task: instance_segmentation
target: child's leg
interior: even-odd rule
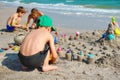
[[[101,37],[101,38],[96,41],[99,42],[104,39],[102,38],[104,37]]]
[[[48,51],[47,55],[44,61],[43,67],[42,68],[43,72],[44,72],[57,69],[57,66],[49,65],[50,53],[50,51]]]

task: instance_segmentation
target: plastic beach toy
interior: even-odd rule
[[[82,62],[84,57],[83,52],[81,49],[78,56],[77,54],[77,60],[81,62]]]
[[[76,36],[79,36],[80,32],[77,31],[76,34]]]
[[[58,32],[55,32],[55,35],[58,35]]]
[[[66,53],[70,53],[71,51],[69,48],[66,52]]]
[[[80,50],[79,55],[83,55],[83,51],[81,51]]]
[[[90,53],[87,55],[88,59],[87,57],[87,62],[88,64],[93,63],[94,63],[95,59],[95,55],[91,53]]]
[[[0,52],[4,52],[6,50],[0,49]]]
[[[13,48],[15,46],[13,44],[9,44],[9,48]]]
[[[120,35],[120,29],[119,28],[115,28],[115,33],[116,35]]]
[[[64,38],[66,37],[66,34],[62,34],[61,37]]]
[[[19,50],[18,46],[14,46],[13,49],[14,51],[18,51]]]
[[[109,34],[105,33],[102,35],[102,38],[106,38],[108,35]]]
[[[59,47],[57,50],[58,52],[62,50],[63,49]]]
[[[115,22],[116,20],[114,16],[112,18],[112,22]]]
[[[91,53],[89,53],[88,56],[88,58],[94,58],[95,55]]]
[[[52,60],[52,54],[50,54],[49,60]]]
[[[69,40],[73,40],[74,38],[74,36],[72,35],[70,35]]]
[[[113,40],[115,38],[114,34],[109,34],[108,37],[109,40]]]
[[[57,37],[54,37],[54,43],[57,44],[58,42],[58,41]]]
[[[63,57],[62,48],[58,47],[57,52],[59,57]]]
[[[66,37],[66,34],[64,34],[64,37]]]
[[[8,50],[10,48],[0,48],[3,50]]]
[[[72,61],[73,57],[72,53],[71,53],[70,49],[68,49],[65,55],[67,60],[70,61]]]

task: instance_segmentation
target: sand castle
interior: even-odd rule
[[[63,45],[64,41],[60,40],[61,41],[57,41],[59,42],[58,45],[62,47],[60,48],[64,48],[64,51],[62,51],[62,55],[65,55],[61,57],[65,57],[66,60],[71,61],[72,61],[72,54],[73,56],[74,54],[74,58],[75,58],[73,61],[78,61],[79,63],[79,61],[85,63],[89,63],[89,64],[93,63],[97,64],[100,58],[106,55],[107,56],[109,55],[111,58],[113,54],[113,52],[110,52],[109,50],[113,48],[118,50],[119,49],[115,42],[117,41],[114,40],[114,36],[113,35],[109,35],[108,40],[106,40],[102,42],[96,42],[96,41],[104,31],[96,31],[92,32],[85,32],[78,35],[74,34],[67,35],[65,35],[70,37],[67,38],[68,42],[65,42],[65,45],[64,44]],[[71,50],[70,47],[73,48],[73,52],[71,54]],[[110,44],[109,45],[109,40],[113,42]],[[77,37],[77,39],[75,38],[73,37]],[[120,43],[120,41],[117,42]],[[58,35],[60,35],[59,33]],[[89,33],[89,37],[88,35]],[[62,46],[61,44],[62,42]],[[107,52],[108,50],[109,52]],[[90,53],[91,52],[93,53]]]

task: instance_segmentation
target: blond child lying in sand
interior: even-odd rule
[[[104,34],[102,34],[102,37],[98,40],[96,41],[99,42],[100,42],[105,39],[112,40],[113,40],[115,36],[114,35],[114,28],[111,23],[109,25],[108,23],[108,28]]]
[[[53,35],[52,37],[51,31],[55,31],[55,28],[51,26],[53,26],[51,18],[47,16],[43,15],[44,16],[39,17],[36,24],[37,24],[37,28],[28,33],[28,34],[24,39],[21,45],[20,50],[18,55],[21,62],[23,66],[23,68],[22,66],[23,70],[27,69],[28,68],[37,68],[41,67],[43,72],[57,69],[57,66],[50,65],[49,63],[50,59],[50,55],[52,55],[52,59],[51,61],[52,63],[56,63],[58,60],[58,55],[57,55],[54,43]]]
[[[23,8],[25,7],[19,6],[17,9],[16,13],[9,17],[8,21],[7,19],[7,24],[6,25],[7,31],[13,31],[17,28],[25,28],[23,27],[25,26],[20,24],[22,16],[26,13],[26,10]]]
[[[31,10],[31,14],[30,14],[29,14],[26,25],[27,29],[29,29],[29,27],[28,27],[31,19],[32,21],[33,19],[33,22],[31,28],[34,29],[35,29],[36,23],[38,17],[44,15],[41,11],[38,11],[38,9],[34,8]],[[40,16],[36,17],[33,15],[32,14],[33,13],[35,12]]]
[[[108,26],[108,29],[106,31],[98,41],[97,39],[97,42],[101,41],[105,39],[109,39],[110,41],[116,38],[118,37],[116,36],[120,36],[120,29],[118,23],[117,24],[116,19],[117,18],[113,17],[112,16],[111,21]]]

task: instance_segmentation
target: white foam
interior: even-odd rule
[[[103,9],[93,8],[89,8],[85,7],[88,5],[82,6],[84,5],[64,5],[63,3],[55,4],[44,4],[32,3],[28,4],[20,3],[20,0],[18,0],[13,2],[1,1],[7,4],[16,5],[14,6],[22,5],[28,8],[33,8],[34,7],[49,11],[51,11],[63,14],[66,15],[64,14],[68,15],[67,14],[71,15],[69,14],[83,15],[83,14],[86,15],[100,14],[104,14],[102,15],[107,14],[114,14],[112,15],[120,14],[120,10],[115,9],[117,10],[113,9]],[[74,1],[72,0],[66,0],[69,1]]]

